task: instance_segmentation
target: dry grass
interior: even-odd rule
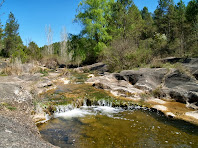
[[[9,64],[6,68],[2,69],[1,74],[2,75],[21,75],[26,73],[31,74],[37,73],[40,69],[39,64],[38,62],[33,61],[30,63],[28,63],[22,64],[21,60],[18,58],[17,58]]]

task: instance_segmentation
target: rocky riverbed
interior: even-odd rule
[[[133,101],[144,106],[158,110],[162,112],[169,117],[187,121],[198,125],[198,113],[197,109],[198,101],[198,90],[197,75],[196,75],[198,68],[197,63],[198,59],[191,59],[182,63],[185,68],[185,72],[183,69],[167,68],[145,68],[134,70],[121,71],[120,73],[106,73],[107,69],[106,65],[100,63],[82,68],[73,69],[78,72],[97,70],[101,76],[96,76],[87,74],[82,77],[90,78],[86,82],[90,87],[91,85],[99,89],[103,89],[108,92],[113,96],[120,99]],[[74,72],[68,72],[63,69],[58,69],[55,71],[49,71],[47,74],[39,72],[33,74],[25,73],[21,75],[9,76],[0,76],[0,143],[0,147],[56,147],[42,140],[35,123],[41,121],[46,120],[46,117],[42,107],[37,106],[38,99],[40,95],[48,91],[55,91],[58,85],[66,85],[73,82],[77,83],[81,82],[81,77],[78,82],[74,81],[77,76]],[[78,86],[72,85],[70,87],[74,87],[77,93]],[[73,94],[68,94],[71,96],[76,96]]]

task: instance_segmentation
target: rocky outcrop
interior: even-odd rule
[[[162,88],[169,96],[177,101],[184,103],[188,102],[189,103],[193,103],[197,105],[198,105],[198,84],[196,80],[192,77],[180,72],[179,70],[174,70],[172,73],[168,74],[165,78],[164,84],[164,88]]]
[[[118,80],[121,79],[122,79],[129,82],[137,88],[144,90],[151,90],[156,89],[160,84],[161,86],[164,76],[168,73],[168,69],[162,68],[152,69],[146,68],[142,68],[144,69],[136,70],[128,70],[120,72],[120,74],[114,74],[114,75]]]
[[[92,84],[95,87],[100,89],[104,89],[109,91],[116,96],[121,96],[123,97],[135,99],[135,100],[140,99],[138,96],[138,94],[143,93],[143,91],[134,87],[134,86],[127,82],[128,81],[122,80],[117,80],[114,76],[114,74],[108,74],[110,75],[105,75],[103,76],[90,78],[86,83]]]
[[[103,73],[108,71],[108,68],[106,64],[102,63],[96,63],[94,64],[82,67],[76,68],[75,67],[74,71],[81,72],[82,72],[97,71],[102,74],[103,74]]]
[[[119,73],[115,73],[108,76],[105,76],[93,78],[89,79],[88,82],[94,82],[94,86],[105,89],[113,90],[117,88],[120,84],[121,83],[122,90],[126,93],[127,92],[133,91],[133,94],[136,90],[136,94],[144,92],[153,93],[158,94],[154,97],[162,97],[168,99],[173,99],[179,102],[186,103],[188,103],[190,107],[197,108],[192,106],[198,105],[198,84],[196,79],[192,76],[175,69],[157,68],[149,69],[151,68],[141,68],[143,69],[135,70],[129,70],[123,71]],[[115,79],[111,78],[114,77]]]
[[[41,76],[41,74],[37,74],[33,75],[10,76],[1,76],[0,79],[0,147],[30,147],[34,148],[41,147],[56,147],[44,141],[43,141],[39,133],[33,118],[31,114],[34,109],[33,101],[34,103],[33,93],[37,94],[37,96],[39,92],[42,92],[52,85],[52,82],[47,78]],[[33,88],[35,92],[31,92]]]
[[[32,122],[31,118],[26,115],[25,114],[16,116],[16,117],[4,115],[0,114],[0,147],[4,148],[11,147],[22,148],[29,147],[33,148],[50,147],[48,148],[56,147],[42,140],[38,132],[37,131],[35,124]]]

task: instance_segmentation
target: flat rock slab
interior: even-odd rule
[[[112,75],[114,74],[109,74],[111,75],[106,75],[98,77],[95,77],[88,79],[86,83],[91,84],[97,88],[102,89],[108,90],[113,93],[113,95],[117,96],[128,97],[135,98],[140,96],[137,95],[143,93],[143,91],[139,89],[136,88],[128,82],[123,80],[118,80]]]
[[[192,117],[198,120],[198,111],[194,111],[190,112],[186,112],[186,114],[184,115]]]
[[[20,85],[9,83],[0,83],[0,102],[12,103],[16,102],[17,103],[31,103],[32,99],[32,98],[31,94]]]
[[[40,148],[47,147],[51,148],[56,147],[52,145],[47,143],[41,139],[40,135],[38,134],[33,133],[28,127],[18,122],[14,119],[9,117],[7,117],[0,115],[0,147],[5,148],[11,147],[16,148]]]

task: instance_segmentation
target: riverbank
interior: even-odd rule
[[[0,76],[0,117],[1,121],[0,139],[1,143],[0,146],[7,147],[13,146],[20,147],[26,147],[30,146],[35,147],[54,147],[54,146],[42,140],[36,126],[35,122],[46,121],[47,119],[46,113],[53,114],[53,106],[75,102],[77,107],[82,106],[85,98],[91,104],[91,100],[97,100],[105,98],[115,100],[117,99],[120,104],[114,104],[126,107],[127,103],[131,101],[134,104],[154,109],[154,110],[163,112],[168,118],[173,118],[186,121],[198,125],[197,101],[196,96],[197,88],[196,74],[191,74],[174,69],[166,68],[158,68],[133,70],[110,74],[105,72],[107,67],[103,64],[96,64],[96,66],[91,66],[84,68],[80,68],[68,71],[64,69],[49,70],[49,69],[44,70],[31,74],[27,73],[22,75],[8,76]],[[46,94],[53,97],[46,99]],[[98,72],[90,72],[93,70],[98,70]],[[82,73],[84,71],[93,73]],[[74,71],[80,72],[81,73],[72,72]]]

